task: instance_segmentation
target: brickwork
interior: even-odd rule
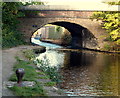
[[[28,13],[27,16],[28,17],[38,17],[51,18],[55,17],[60,18],[58,17],[62,18],[66,18],[64,17],[69,18],[67,17],[74,18],[89,18],[93,13],[94,12],[87,11],[83,12],[85,11],[40,11],[40,13],[39,11],[37,15],[35,14]]]
[[[34,32],[38,29],[45,25],[49,23],[58,22],[59,22],[63,21],[77,24],[85,28],[86,28],[94,35],[98,42],[100,47],[101,46],[103,46],[99,44],[104,40],[104,38],[101,39],[100,36],[102,36],[105,31],[102,29],[100,25],[101,25],[101,21],[95,21],[97,20],[92,21],[92,20],[88,18],[93,12],[88,12],[72,11],[42,11],[42,12],[37,15],[37,16],[34,15],[30,16],[29,14],[29,18],[26,17],[18,19],[22,22],[19,25],[20,28],[19,29],[24,36],[26,42],[30,42],[30,39],[33,33]]]

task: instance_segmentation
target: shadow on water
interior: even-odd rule
[[[61,74],[64,76],[62,84],[60,85],[66,92],[69,96],[77,95],[82,96],[117,96],[118,94],[118,85],[119,87],[118,80],[118,67],[120,64],[120,60],[119,62],[120,57],[119,55],[107,54],[93,52],[83,51],[78,53],[74,52],[67,52],[65,56],[64,66],[61,70]]]
[[[120,56],[116,54],[106,54],[94,52],[86,51],[73,52],[67,51],[58,51],[48,50],[48,51],[40,55],[40,57],[44,55],[43,54],[46,55],[47,59],[49,59],[51,65],[54,66],[61,66],[60,69],[60,73],[64,78],[63,77],[63,82],[59,85],[61,89],[65,89],[64,90],[68,96],[107,96],[117,96],[118,94],[118,85],[119,87],[118,80],[118,65],[120,65],[120,60],[119,62]]]
[[[93,59],[94,59],[96,58],[92,58],[96,55],[94,55],[88,54],[80,52],[81,53],[74,52],[70,52],[68,53],[70,56],[69,62],[70,60],[70,66],[84,66],[91,65],[93,63]],[[92,55],[93,57],[91,58]]]

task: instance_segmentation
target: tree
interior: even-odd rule
[[[3,2],[1,3],[2,7],[2,45],[3,49],[5,47],[11,47],[22,44],[24,43],[22,39],[22,34],[18,31],[17,27],[18,29],[18,25],[17,25],[19,22],[18,18],[21,17],[25,16],[25,12],[19,11],[19,7],[22,5],[25,5],[23,6],[28,5],[43,4],[42,2],[29,2],[31,3],[27,2],[23,2],[25,3],[19,2]]]
[[[120,17],[120,12],[116,11],[104,11],[100,12],[95,12],[91,18],[93,19],[102,20],[103,22],[102,26],[103,26],[104,29],[105,27],[107,34],[108,32],[112,41],[113,41],[118,45],[120,45],[120,27],[119,29],[120,25],[120,19],[119,15]],[[120,1],[116,2],[107,2],[108,4],[115,5],[120,5]]]
[[[5,47],[10,47],[15,46],[19,44],[22,44],[23,43],[21,39],[22,35],[18,32],[17,27],[17,25],[19,22],[17,18],[24,15],[22,14],[24,13],[19,12],[18,9],[21,4],[22,3],[16,2],[3,2],[2,5],[2,45],[3,49]]]

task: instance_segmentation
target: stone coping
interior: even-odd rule
[[[10,88],[14,86],[18,86],[17,82],[10,81],[6,81],[3,83],[3,87],[6,88]],[[22,83],[22,87],[33,87],[35,84],[35,82],[33,81],[23,81]]]

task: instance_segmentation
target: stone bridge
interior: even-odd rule
[[[72,45],[76,47],[78,46],[80,47],[93,49],[102,48],[101,42],[102,43],[104,39],[103,37],[102,37],[105,31],[101,27],[101,21],[91,20],[90,17],[93,13],[94,11],[76,10],[67,10],[69,9],[64,10],[62,9],[58,10],[58,9],[56,10],[52,9],[54,10],[43,9],[45,10],[38,8],[40,9],[34,8],[25,8],[25,7],[21,9],[24,10],[32,10],[32,12],[35,12],[37,10],[38,13],[36,14],[31,13],[31,11],[28,11],[27,15],[26,13],[26,17],[19,18],[20,21],[19,28],[20,26],[19,30],[24,34],[24,38],[26,42],[30,42],[30,39],[34,31],[35,31],[40,28],[49,23],[49,24],[53,24],[65,27],[67,30],[71,32],[72,38]]]

